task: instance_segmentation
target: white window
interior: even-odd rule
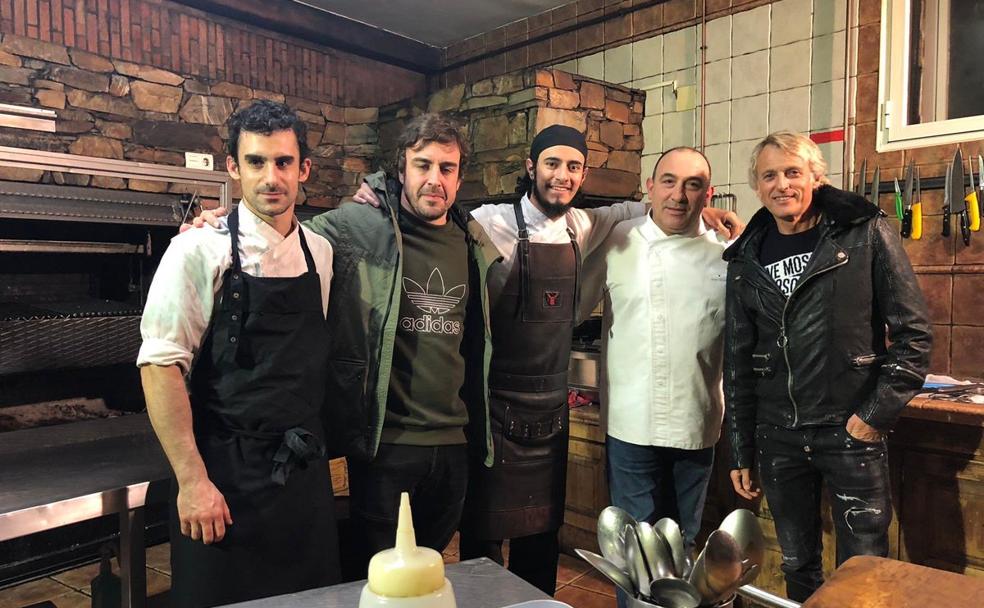
[[[984,0],[883,0],[879,92],[878,135],[877,150],[882,151],[943,144],[984,138]]]

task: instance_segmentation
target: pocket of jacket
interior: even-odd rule
[[[367,458],[369,449],[370,423],[365,396],[367,369],[367,362],[351,359],[329,359],[326,389],[324,423],[329,451],[342,453],[343,455]]]

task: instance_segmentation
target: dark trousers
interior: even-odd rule
[[[365,578],[369,560],[375,553],[394,546],[401,492],[409,492],[417,546],[425,546],[441,552],[447,546],[458,527],[463,507],[468,475],[468,456],[466,445],[436,446],[425,447],[391,444],[381,444],[374,460],[369,463],[353,463],[349,465],[350,489],[353,525],[357,527],[355,538],[361,538],[363,550],[351,558],[358,561],[361,578]]]
[[[701,519],[714,458],[714,447],[691,450],[633,444],[606,435],[607,475],[612,505],[622,508],[637,520],[653,523],[664,517],[669,517],[680,525],[688,553],[692,550],[701,526]],[[625,593],[616,588],[618,607],[627,606]]]
[[[837,565],[856,555],[888,556],[888,530],[892,517],[892,508],[886,442],[868,443],[853,439],[842,426],[793,430],[767,425],[758,425],[756,438],[759,477],[774,519],[783,556],[782,569],[785,575],[788,597],[801,603],[823,584],[820,506],[822,484],[826,484],[835,528]]]
[[[558,529],[542,533],[509,540],[509,557],[508,570],[536,587],[545,593],[552,596],[556,592],[557,571],[559,555]],[[470,538],[467,533],[462,532],[459,543],[460,556],[462,560],[487,557],[503,566],[502,540],[482,540]]]

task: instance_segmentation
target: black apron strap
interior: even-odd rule
[[[523,214],[521,200],[514,203],[513,208],[517,223],[518,232],[517,259],[513,262],[519,264],[520,278],[520,289],[516,312],[517,316],[521,316],[524,309],[524,305],[530,296],[530,250],[529,235]]]
[[[228,338],[229,342],[235,346],[233,356],[237,355],[241,333],[245,323],[245,292],[239,245],[239,210],[238,208],[229,213],[228,226],[230,232],[231,244],[232,265],[225,277],[226,284],[224,290],[224,295],[229,304],[230,320]]]
[[[575,271],[574,294],[574,312],[575,320],[578,313],[580,305],[581,287],[581,274],[582,258],[580,249],[573,229],[568,225],[567,230],[574,251],[575,259]]]
[[[308,272],[312,273],[316,272],[316,268],[314,264],[313,257],[308,246],[303,229],[298,221],[297,227],[300,243],[306,262]]]

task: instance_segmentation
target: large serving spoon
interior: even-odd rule
[[[704,553],[704,570],[707,587],[714,595],[711,599],[718,602],[733,593],[738,586],[743,574],[742,554],[737,541],[727,532],[720,530],[715,530],[708,538]]]
[[[636,526],[632,525],[627,525],[624,532],[625,546],[626,552],[625,557],[630,569],[629,572],[632,577],[639,594],[645,598],[649,597],[650,589],[652,578],[649,572],[643,552],[636,533]]]
[[[765,542],[760,523],[754,513],[746,509],[737,509],[729,514],[722,522],[719,529],[729,533],[736,540],[744,558],[750,559],[753,564],[757,565],[761,568],[763,564],[765,548]]]
[[[663,608],[697,608],[701,602],[701,596],[695,587],[686,581],[676,578],[663,578],[652,581],[649,594],[651,603]]]
[[[636,592],[632,581],[627,573],[613,563],[602,556],[583,549],[575,549],[575,552],[582,558],[630,596],[634,596]]]
[[[627,572],[629,568],[625,558],[625,547],[624,530],[628,524],[635,526],[636,520],[625,511],[617,507],[608,506],[599,514],[597,525],[597,538],[602,555],[609,561]]]
[[[677,576],[682,578],[686,576],[686,553],[684,540],[678,524],[672,518],[662,518],[656,522],[653,526],[657,532],[661,535],[665,542],[672,558],[674,570]]]
[[[637,536],[652,577],[654,579],[673,578],[677,576],[672,563],[672,557],[669,553],[667,544],[657,531],[647,522],[642,521],[637,523],[636,530]]]

